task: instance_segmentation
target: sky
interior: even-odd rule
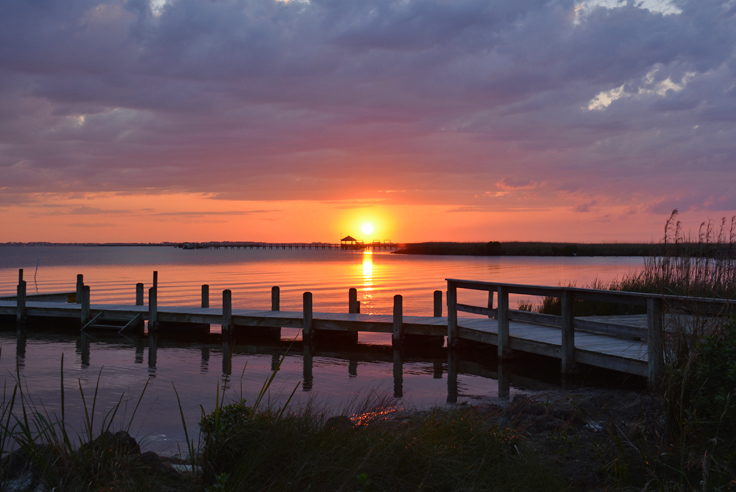
[[[686,230],[736,213],[736,0],[3,0],[0,4],[0,241],[108,242],[207,241],[336,241],[348,233],[365,240],[422,241],[659,241],[667,217],[676,207]],[[363,234],[362,224],[373,223],[376,232]]]

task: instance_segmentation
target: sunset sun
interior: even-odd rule
[[[368,236],[372,236],[375,232],[376,229],[374,224],[371,222],[364,222],[361,226],[361,232],[366,235]]]

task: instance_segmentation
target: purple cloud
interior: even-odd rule
[[[190,191],[250,200],[293,199],[385,198],[384,190],[412,190],[390,197],[415,202],[447,201],[471,207],[566,204],[571,189],[605,197],[595,204],[641,202],[670,204],[672,195],[700,208],[733,207],[731,187],[736,149],[736,6],[725,0],[674,1],[668,14],[626,1],[608,8],[591,2],[581,15],[572,0],[454,0],[321,0],[282,2],[271,0],[172,0],[167,2],[76,0],[60,2],[9,0],[0,3],[0,164],[2,193],[134,191],[145,185],[151,192]],[[523,192],[497,196],[486,194],[498,182]],[[579,210],[591,200],[581,196]],[[537,182],[546,186],[513,185]]]

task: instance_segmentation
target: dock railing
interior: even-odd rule
[[[458,312],[464,312],[488,316],[497,320],[498,340],[497,346],[499,357],[506,357],[511,349],[509,342],[509,321],[525,322],[560,328],[561,339],[560,350],[561,369],[563,373],[571,373],[575,367],[575,331],[601,334],[626,339],[639,339],[647,343],[648,380],[655,385],[662,375],[666,346],[666,330],[663,322],[665,310],[702,316],[727,316],[736,312],[736,299],[719,299],[568,287],[558,287],[453,279],[447,279],[448,329],[448,347],[456,347],[458,342]],[[575,318],[572,310],[576,300],[582,300],[645,307],[647,320],[646,329],[614,323]],[[549,297],[560,299],[561,315],[553,315],[510,309],[509,294]],[[488,302],[485,307],[458,303],[458,289],[463,289],[488,292]]]

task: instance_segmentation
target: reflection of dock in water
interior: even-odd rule
[[[36,342],[68,342],[73,337],[81,368],[89,368],[95,357],[95,347],[107,351],[106,345],[115,346],[122,354],[129,350],[131,363],[148,366],[149,375],[156,377],[157,369],[166,369],[166,362],[159,362],[159,352],[175,349],[199,352],[199,368],[202,373],[217,371],[227,378],[233,374],[233,358],[247,356],[271,356],[270,370],[278,370],[285,362],[297,360],[302,366],[302,390],[308,392],[314,387],[319,387],[319,370],[315,376],[314,366],[328,360],[331,368],[342,366],[347,376],[359,378],[363,365],[372,366],[378,363],[392,364],[394,397],[403,397],[405,366],[410,364],[412,376],[447,380],[448,401],[455,402],[462,395],[458,388],[458,378],[467,375],[497,381],[488,387],[492,397],[497,384],[499,398],[508,396],[511,387],[533,390],[559,389],[559,382],[555,378],[544,380],[536,372],[537,364],[528,364],[529,360],[519,361],[498,359],[493,352],[467,350],[449,351],[445,348],[399,350],[387,345],[374,345],[358,344],[347,346],[304,344],[300,341],[284,340],[277,342],[249,342],[216,334],[194,336],[188,335],[133,334],[129,335],[100,331],[71,332],[39,328],[35,330],[16,330],[16,362],[20,368],[33,364],[33,360],[26,360],[26,346],[29,339]],[[419,372],[416,365],[423,366]],[[164,361],[172,359],[163,356]]]
[[[27,295],[21,269],[16,296],[0,301],[0,315],[15,318],[20,330],[24,332],[26,324],[42,320],[80,327],[82,332],[105,329],[128,333],[148,333],[149,349],[149,365],[155,367],[157,339],[172,334],[198,336],[207,335],[212,323],[222,327],[223,351],[231,353],[233,341],[241,337],[274,342],[280,340],[281,328],[297,328],[302,332],[302,352],[305,360],[304,385],[308,389],[312,379],[311,362],[316,347],[330,344],[357,345],[359,331],[391,334],[393,372],[400,375],[405,351],[418,347],[437,349],[447,344],[448,373],[456,372],[456,350],[469,345],[495,346],[498,358],[505,359],[515,353],[525,353],[559,360],[562,374],[573,374],[581,364],[648,378],[653,382],[661,375],[666,344],[664,310],[682,308],[705,312],[722,311],[736,305],[736,301],[692,298],[562,287],[535,286],[448,279],[447,316],[443,316],[443,293],[435,290],[433,316],[404,316],[402,295],[395,295],[392,315],[361,314],[356,289],[349,289],[346,313],[314,312],[312,292],[304,292],[302,311],[281,311],[279,287],[272,287],[270,310],[235,309],[230,289],[223,290],[221,307],[210,307],[209,285],[202,285],[200,306],[161,306],[158,302],[158,277],[156,271],[145,304],[143,283],[136,284],[135,305],[91,304],[90,288],[79,274],[75,293],[47,294],[37,297]],[[573,316],[573,302],[581,299],[629,305],[646,310],[644,327],[620,317],[586,319]],[[509,309],[509,293],[561,298],[561,315],[547,315]],[[488,294],[488,303],[484,307],[458,303],[458,290],[482,291]],[[225,365],[231,356],[223,357],[223,371],[230,372]],[[396,393],[401,394],[401,385],[397,384]],[[471,313],[471,318],[458,313]]]

